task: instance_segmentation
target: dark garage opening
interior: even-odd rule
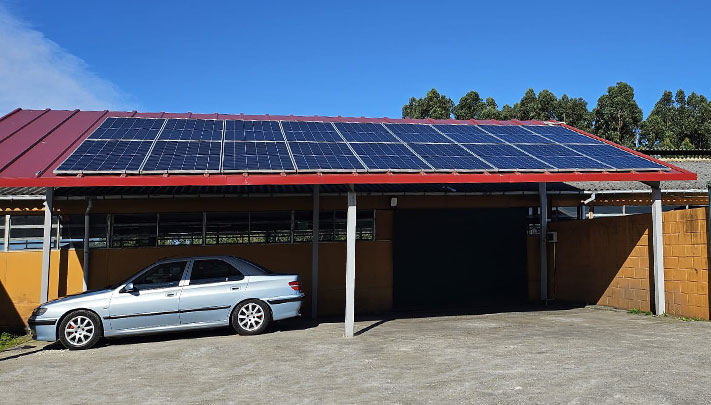
[[[394,240],[393,244],[394,276],[393,306],[395,310],[413,310],[519,304],[527,301],[526,239],[528,208],[484,208],[479,209],[445,210],[397,210],[394,217]]]

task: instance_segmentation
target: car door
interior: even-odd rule
[[[227,322],[229,318],[231,307],[242,299],[249,280],[231,264],[224,260],[218,259],[194,259],[192,264],[187,283],[183,288],[180,303],[180,323],[184,325],[189,324]]]
[[[134,291],[126,291],[122,289],[114,293],[111,299],[109,307],[109,316],[111,329],[115,331],[138,329],[146,329],[169,326],[179,325],[179,301],[182,288],[180,284],[187,269],[188,260],[177,260],[156,264],[130,281],[134,286]]]

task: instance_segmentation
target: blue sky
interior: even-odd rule
[[[586,98],[591,109],[607,87],[623,80],[635,87],[637,101],[647,115],[664,89],[694,91],[711,97],[711,32],[708,27],[711,6],[706,2],[613,1],[579,2],[420,2],[414,1],[302,2],[236,2],[122,1],[120,7],[110,2],[83,1],[63,2],[0,0],[0,23],[10,21],[0,29],[0,52],[12,56],[0,61],[0,109],[9,110],[15,106],[41,108],[118,108],[148,111],[251,113],[400,117],[402,105],[412,96],[422,96],[433,86],[457,101],[469,90],[476,90],[484,97],[493,96],[500,105],[517,102],[528,87]]]

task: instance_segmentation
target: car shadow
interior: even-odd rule
[[[117,346],[156,342],[170,341],[201,338],[237,335],[231,327],[217,327],[215,328],[198,329],[189,331],[175,331],[156,334],[119,337],[108,339],[102,339],[95,347]],[[319,322],[308,318],[291,318],[272,323],[263,334],[309,329],[318,326]]]

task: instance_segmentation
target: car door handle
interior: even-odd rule
[[[232,285],[231,290],[238,290],[241,288],[237,286],[233,286]]]
[[[173,293],[168,293],[167,292],[166,297],[173,297],[177,294]]]

